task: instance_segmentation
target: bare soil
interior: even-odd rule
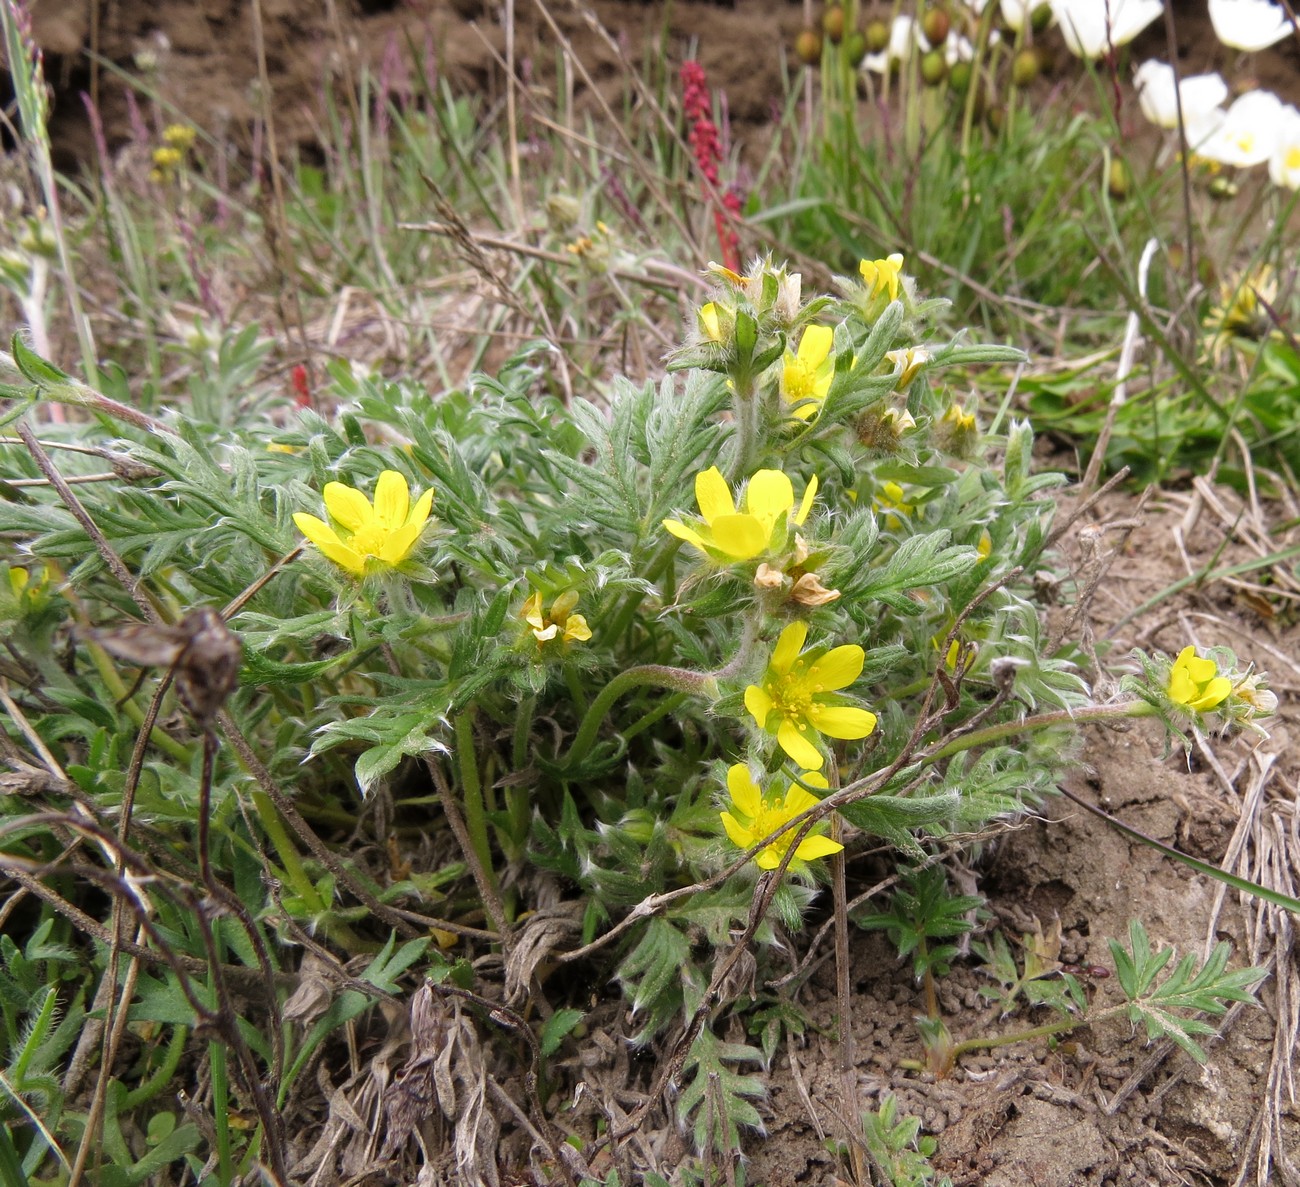
[[[922,1004],[909,972],[878,933],[853,934],[854,1100],[844,1101],[831,960],[822,964],[801,1001],[819,1028],[780,1052],[767,1076],[766,1135],[747,1140],[749,1184],[830,1184],[850,1174],[824,1141],[890,1090],[940,1143],[935,1164],[957,1184],[1024,1185],[1300,1183],[1300,1111],[1278,1074],[1288,1069],[1296,1026],[1296,959],[1286,918],[1157,855],[1063,798],[983,848],[968,871],[994,913],[990,923],[1015,934],[1060,920],[1066,960],[1109,967],[1106,937],[1124,937],[1130,918],[1142,918],[1155,942],[1198,953],[1222,937],[1234,944],[1234,963],[1274,964],[1258,1008],[1235,1011],[1204,1069],[1176,1050],[1151,1049],[1123,1023],[1078,1033],[1054,1048],[1042,1040],[963,1060],[943,1081],[902,1067],[922,1056],[913,1021]],[[1092,606],[1091,628],[1110,667],[1135,643],[1175,652],[1187,641],[1229,645],[1269,673],[1283,703],[1270,739],[1197,745],[1188,756],[1153,726],[1089,731],[1069,789],[1156,838],[1295,893],[1300,874],[1297,729],[1300,643],[1294,575],[1278,571],[1251,590],[1223,582],[1187,589],[1127,622],[1127,614],[1203,564],[1223,566],[1295,540],[1295,505],[1245,506],[1234,493],[1207,486],[1164,497],[1126,538],[1117,526],[1135,512],[1131,496],[1114,495],[1066,547],[1077,572],[1092,564],[1099,529],[1102,549],[1123,545]],[[33,0],[35,26],[58,95],[54,131],[63,165],[94,162],[91,124],[79,92],[93,90],[110,146],[132,137],[127,91],[105,65],[92,80],[86,49],[134,73],[149,59],[156,89],[180,114],[236,141],[251,135],[257,103],[251,4],[236,0],[121,0],[101,5],[95,24],[83,0]],[[284,141],[312,145],[323,86],[344,80],[363,58],[379,71],[388,46],[413,44],[453,87],[491,95],[500,85],[505,42],[501,8],[468,0],[421,4],[366,0],[335,6],[315,0],[263,0],[267,59]],[[633,59],[676,64],[689,53],[700,58],[738,125],[762,125],[782,92],[781,56],[803,22],[802,4],[744,1],[735,7],[685,1],[669,6],[599,0],[587,7]],[[956,1038],[1032,1024],[1039,1018],[989,1019],[974,966],[961,960],[942,988],[941,1004]],[[646,1082],[645,1063],[624,1046],[621,1009],[610,1004],[605,1048],[593,1040],[570,1077],[623,1075],[629,1090]],[[576,7],[557,2],[550,11],[598,86],[621,87],[617,57]],[[1177,7],[1180,51],[1191,68],[1227,66],[1228,55],[1209,34],[1201,4]],[[520,1],[516,13],[521,72],[551,68],[556,42],[533,4]],[[1253,59],[1259,81],[1295,98],[1298,89],[1295,45]],[[683,1140],[660,1119],[636,1146],[637,1165],[671,1167]],[[516,1182],[509,1164],[528,1144],[515,1118],[492,1102],[510,1139],[501,1145],[503,1182]],[[1163,56],[1164,34],[1157,25],[1136,52]],[[1098,977],[1092,991],[1105,1002],[1118,998],[1113,978]],[[304,1153],[321,1134],[303,1119],[300,1146]],[[360,1036],[364,1058],[384,1037]],[[870,884],[872,869],[854,867],[858,885]],[[315,1182],[335,1182],[326,1159]]]

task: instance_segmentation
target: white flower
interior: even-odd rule
[[[1000,0],[1001,15],[1004,22],[1012,31],[1019,33],[1031,19],[1034,12],[1045,4],[1047,0]]]
[[[1300,112],[1293,106],[1286,106],[1278,123],[1277,138],[1273,154],[1269,162],[1270,177],[1274,184],[1293,190],[1300,189]]]
[[[1223,113],[1218,110],[1229,94],[1227,85],[1217,72],[1183,78],[1178,82],[1177,95],[1181,100],[1183,120],[1189,145],[1195,147],[1212,132]],[[1167,64],[1153,60],[1145,62],[1134,74],[1142,113],[1149,121],[1161,128],[1172,129],[1178,127],[1178,116],[1174,68]]]
[[[1160,16],[1163,10],[1163,0],[1050,0],[1051,10],[1062,30],[1068,49],[1077,56],[1096,59],[1129,42]]]
[[[889,45],[886,50],[876,54],[869,54],[863,59],[862,69],[874,73],[887,74],[892,64],[906,62],[917,48],[923,53],[928,52],[931,47],[919,25],[912,17],[900,15],[894,18],[891,25]]]
[[[1197,148],[1198,155],[1221,164],[1242,168],[1248,168],[1268,161],[1274,155],[1284,114],[1283,104],[1274,93],[1256,89],[1241,96],[1228,109],[1218,127]]]
[[[1275,44],[1292,31],[1292,26],[1282,6],[1269,0],[1209,0],[1209,13],[1216,36],[1226,46],[1245,51],[1256,51]]]

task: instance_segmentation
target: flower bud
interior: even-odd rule
[[[921,59],[920,71],[923,82],[928,86],[933,87],[940,85],[947,76],[948,68],[943,52],[937,49],[927,52]]]
[[[864,34],[868,53],[881,53],[886,51],[890,43],[890,29],[888,24],[883,21],[875,20],[867,25]]]
[[[1038,52],[1033,48],[1025,48],[1016,54],[1012,64],[1011,73],[1011,78],[1013,85],[1019,88],[1029,87],[1039,76],[1041,72],[1041,62]]]
[[[1112,158],[1108,169],[1107,182],[1108,193],[1115,201],[1121,201],[1127,198],[1131,185],[1131,175],[1125,162],[1119,158]]]
[[[804,64],[810,66],[819,64],[822,52],[822,38],[820,33],[815,29],[809,27],[801,30],[795,41],[795,52],[798,59]]]
[[[940,7],[930,7],[925,12],[921,21],[921,28],[927,40],[932,46],[940,47],[947,38],[951,27],[951,19],[946,10]]]
[[[844,36],[846,21],[843,7],[838,4],[833,4],[824,11],[822,19],[822,29],[827,38],[834,44],[838,45]]]

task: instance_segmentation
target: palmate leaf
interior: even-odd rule
[[[973,547],[949,545],[950,534],[944,529],[904,540],[893,555],[880,566],[865,571],[861,581],[853,585],[852,596],[856,602],[876,601],[902,613],[920,614],[924,608],[907,595],[911,590],[940,584],[970,568],[979,558]]]
[[[1128,1001],[1127,1014],[1132,1023],[1144,1023],[1149,1042],[1167,1037],[1202,1064],[1208,1056],[1192,1037],[1214,1034],[1215,1027],[1199,1019],[1185,1017],[1174,1011],[1187,1010],[1218,1016],[1226,1012],[1226,1002],[1247,1002],[1255,1000],[1249,989],[1264,977],[1266,970],[1256,967],[1226,972],[1230,946],[1226,941],[1219,943],[1201,967],[1193,953],[1184,957],[1165,980],[1158,985],[1155,981],[1174,955],[1172,947],[1153,952],[1145,929],[1139,920],[1130,920],[1128,952],[1116,939],[1108,941],[1118,980]]]
[[[765,1097],[765,1088],[760,1077],[737,1073],[728,1065],[740,1063],[762,1064],[762,1052],[746,1045],[722,1042],[705,1027],[693,1043],[684,1065],[683,1073],[688,1079],[678,1101],[678,1116],[684,1124],[694,1115],[693,1134],[697,1150],[703,1151],[709,1145],[722,1154],[739,1148],[739,1130],[742,1125],[763,1132],[762,1118],[751,1100]]]

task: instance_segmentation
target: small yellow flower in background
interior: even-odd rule
[[[906,501],[906,493],[900,484],[892,481],[885,481],[872,501],[877,511],[885,513],[885,527],[890,530],[896,530],[902,526],[902,517],[911,515],[915,507]]]
[[[1275,306],[1280,288],[1270,265],[1265,264],[1235,280],[1222,282],[1220,286],[1220,301],[1208,313],[1203,324],[1210,333],[1208,349],[1215,362],[1220,363],[1234,339],[1263,341],[1275,328],[1267,307]]]
[[[816,414],[830,387],[834,372],[834,359],[831,353],[834,331],[829,327],[808,325],[801,336],[797,354],[786,348],[780,382],[781,394],[787,403],[793,405],[792,414],[799,419],[808,420]]]
[[[934,356],[926,347],[918,346],[886,352],[885,358],[892,367],[901,365],[902,371],[895,385],[895,390],[901,392],[911,384],[921,368],[930,362]]]
[[[897,453],[901,448],[904,435],[916,428],[915,419],[907,410],[888,407],[882,410],[868,409],[859,419],[855,428],[859,442],[868,449],[888,454]]]
[[[727,780],[733,811],[720,813],[728,838],[741,850],[748,850],[778,829],[816,805],[819,800],[797,783],[790,784],[784,798],[764,795],[745,764],[735,764],[728,769]],[[826,836],[810,833],[799,844],[791,864],[810,861],[839,852],[843,849],[842,845]],[[764,870],[776,869],[781,863],[799,829],[794,827],[774,839],[756,854],[755,863]],[[814,772],[801,775],[802,782],[821,788],[829,786],[824,777]]]
[[[593,636],[584,616],[572,613],[579,600],[578,592],[570,589],[553,600],[549,614],[543,613],[543,598],[540,591],[534,592],[525,603],[522,615],[529,629],[540,645],[558,637],[562,642],[587,641]]]
[[[743,703],[759,727],[774,736],[782,749],[799,767],[819,771],[825,758],[812,739],[821,734],[840,739],[866,738],[876,727],[876,714],[844,703],[834,693],[853,684],[861,674],[866,655],[859,645],[842,645],[812,660],[800,655],[809,630],[805,622],[794,622],[782,631],[761,684],[746,687]]]
[[[984,529],[981,534],[976,546],[978,558],[981,561],[985,560],[991,555],[992,547],[992,539],[988,530]]]
[[[1196,711],[1203,711],[1213,709],[1226,699],[1233,690],[1232,682],[1228,677],[1219,675],[1216,663],[1213,659],[1197,657],[1195,646],[1189,645],[1180,652],[1170,670],[1167,691],[1170,700],[1185,708]]]
[[[772,548],[784,547],[791,517],[795,525],[802,525],[808,516],[818,485],[815,474],[810,480],[797,511],[790,517],[795,507],[793,488],[789,478],[779,470],[758,470],[748,482],[743,497],[744,511],[739,511],[726,480],[716,466],[697,474],[695,484],[696,498],[703,521],[691,527],[675,519],[665,519],[662,524],[672,535],[689,543],[711,558],[725,564],[749,560]]]
[[[898,299],[900,288],[900,276],[904,260],[902,253],[893,253],[886,258],[873,261],[862,260],[858,268],[868,292],[868,297],[873,298],[882,293],[887,293],[890,302]]]
[[[183,152],[192,147],[196,139],[196,130],[188,125],[175,123],[168,126],[164,131],[162,137],[164,144],[171,148]]]
[[[266,445],[267,452],[272,452],[292,455],[298,452],[297,448],[286,443],[271,442]]]
[[[1249,718],[1269,717],[1276,714],[1278,699],[1275,693],[1263,686],[1264,675],[1250,674],[1241,679],[1232,689],[1232,697],[1244,703],[1248,710]]]
[[[706,268],[707,273],[714,276],[740,290],[745,291],[747,287],[747,279],[725,265],[711,261]]]
[[[958,458],[969,458],[973,453],[979,436],[979,432],[974,413],[965,411],[954,403],[932,427],[932,440],[935,447]]]
[[[431,487],[412,506],[406,477],[397,471],[384,470],[376,483],[373,505],[361,491],[338,482],[327,483],[322,494],[331,524],[306,513],[294,513],[294,524],[327,558],[357,576],[363,576],[372,568],[397,566],[410,555],[430,514],[433,495]]]

